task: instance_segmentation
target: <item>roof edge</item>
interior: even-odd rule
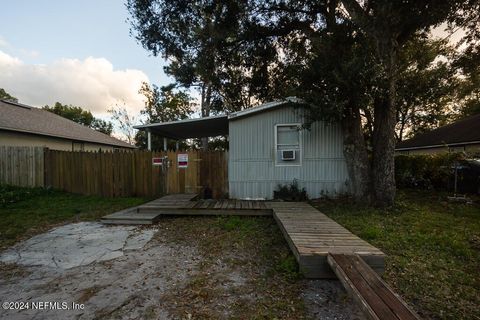
[[[34,107],[30,106],[16,102],[8,100],[2,99],[0,99],[1,102],[12,105],[20,107],[27,109],[31,109]]]
[[[228,115],[228,119],[231,120],[242,117],[252,114],[265,111],[285,104],[290,103],[303,103],[305,102],[301,99],[293,96],[291,97],[286,97],[285,99],[274,101],[269,102],[261,104],[255,107],[250,108],[235,112]]]
[[[463,142],[455,142],[440,144],[423,146],[407,147],[405,147],[395,148],[395,151],[404,151],[420,149],[436,148],[443,147],[447,147],[459,145],[479,144],[480,144],[480,141],[474,140],[475,141]]]
[[[156,127],[164,125],[167,125],[175,123],[187,123],[191,122],[204,121],[208,120],[215,119],[227,118],[228,117],[227,113],[222,115],[218,115],[206,117],[196,118],[191,118],[165,122],[158,122],[141,125],[137,125],[132,127],[135,129],[139,129],[139,130],[143,129],[147,129],[151,127]]]
[[[139,147],[137,147],[126,142],[119,140],[117,138],[110,136],[110,138],[116,139],[119,141],[119,144],[112,144],[95,141],[83,139],[76,138],[62,135],[56,135],[35,131],[23,130],[14,128],[4,127],[0,127],[0,130],[4,130],[8,131],[25,133],[28,134],[37,135],[56,138],[69,140],[86,142],[91,143],[102,145],[129,148],[135,149]],[[120,145],[120,143],[123,143],[127,145]]]

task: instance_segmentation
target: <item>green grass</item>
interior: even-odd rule
[[[445,194],[434,194],[425,191],[399,191],[395,207],[384,210],[374,209],[340,201],[324,201],[314,204],[320,210],[353,232],[381,249],[387,254],[385,280],[400,294],[425,318],[442,319],[480,319],[480,204],[469,205],[447,202]]]
[[[128,207],[138,205],[146,201],[146,199],[138,198],[106,198],[95,196],[86,196],[39,188],[22,188],[7,186],[0,186],[0,250],[13,244],[19,240],[46,230],[53,225],[67,222],[96,220],[102,216],[119,210]]]

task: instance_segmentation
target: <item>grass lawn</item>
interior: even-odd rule
[[[57,191],[47,190],[39,188],[22,188],[6,186],[0,186],[0,249],[7,247],[22,239],[44,231],[53,225],[68,222],[95,220],[106,214],[112,213],[121,209],[141,204],[148,199],[138,198],[104,198],[96,196],[86,196],[73,194]]]
[[[381,249],[387,254],[385,280],[415,308],[422,317],[436,319],[480,319],[480,207],[478,203],[471,205],[445,202],[446,195],[435,194],[428,192],[405,190],[399,191],[395,207],[385,210],[381,210],[345,203],[345,201],[324,201],[313,204],[320,210],[362,238]]]

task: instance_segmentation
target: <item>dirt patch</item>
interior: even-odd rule
[[[136,228],[129,245],[122,255],[111,260],[96,262],[68,269],[56,268],[49,266],[30,266],[25,273],[2,272],[0,279],[0,295],[11,301],[60,301],[84,303],[84,310],[8,310],[3,314],[10,319],[121,319],[249,319],[253,318],[280,319],[356,319],[361,317],[359,311],[347,296],[337,281],[312,281],[303,279],[298,272],[295,261],[273,219],[269,217],[170,217],[164,218],[154,227],[158,230],[147,244],[140,248],[136,244],[142,237],[144,228]]]
[[[8,263],[10,264],[2,263],[0,261],[0,278],[4,280],[3,281],[7,282],[11,279],[16,279],[24,277],[31,273],[28,269],[23,266],[19,265],[15,263]]]
[[[338,281],[312,281],[304,279],[298,271],[296,262],[274,220],[269,217],[219,217],[198,219],[197,217],[164,218],[157,234],[159,239],[166,243],[176,243],[180,245],[194,245],[202,257],[197,270],[185,284],[162,296],[170,314],[176,318],[213,319],[233,318],[302,319],[316,318],[329,319],[362,319],[361,313],[348,297]]]

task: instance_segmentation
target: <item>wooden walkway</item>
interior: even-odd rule
[[[336,278],[327,261],[327,253],[357,253],[377,272],[381,274],[384,270],[384,255],[381,251],[355,235],[308,204],[296,202],[274,202],[239,200],[194,200],[196,194],[172,194],[136,207],[128,209],[103,217],[101,222],[113,224],[151,224],[156,222],[164,215],[273,215],[298,262],[301,272],[308,278]]]
[[[157,221],[164,215],[273,215],[299,265],[300,270],[306,278],[339,278],[347,290],[359,303],[366,315],[371,319],[415,320],[419,318],[405,303],[401,298],[392,291],[378,275],[383,273],[385,256],[381,251],[355,235],[307,203],[291,202],[276,202],[228,200],[193,200],[196,196],[192,194],[179,194],[166,196],[140,206],[120,211],[102,218],[103,223],[122,224],[151,224]]]
[[[282,202],[268,202],[267,204],[273,211],[273,215],[298,262],[301,272],[308,278],[337,278],[328,264],[327,259],[328,253],[355,253],[361,256],[371,268],[380,274],[384,272],[384,259],[385,255],[378,249],[355,235],[325,215],[306,203]]]

